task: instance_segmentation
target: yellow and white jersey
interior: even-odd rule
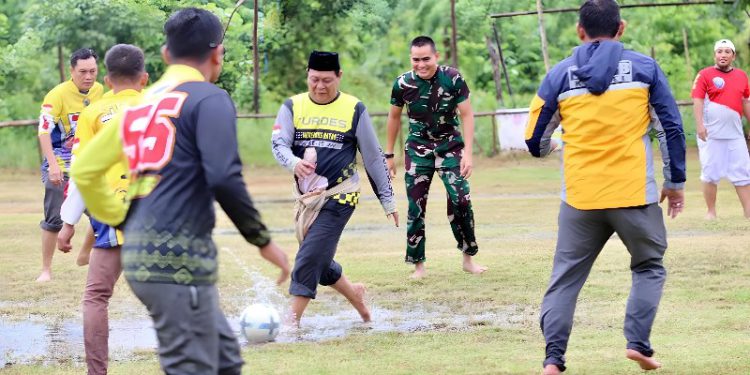
[[[38,129],[38,134],[50,134],[52,140],[53,148],[59,148],[63,147],[66,140],[71,141],[75,132],[79,114],[88,106],[101,98],[103,94],[103,88],[101,84],[97,82],[87,93],[81,93],[71,79],[60,84],[51,90],[45,97],[41,107],[40,118]]]
[[[49,134],[54,154],[62,170],[67,171],[70,162],[73,143],[79,115],[85,108],[102,97],[103,91],[102,85],[98,82],[86,93],[81,93],[71,79],[55,87],[46,95],[41,107],[38,129],[38,135]],[[42,169],[46,171],[48,162],[46,157],[43,162]]]

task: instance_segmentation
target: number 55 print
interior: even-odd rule
[[[137,173],[149,170],[156,171],[161,170],[171,159],[174,147],[176,128],[169,117],[178,117],[188,93],[172,92],[159,97],[156,101],[127,109],[123,114],[122,139],[131,172]]]

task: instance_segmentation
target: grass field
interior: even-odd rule
[[[480,252],[477,260],[491,269],[480,277],[464,274],[446,218],[443,187],[436,183],[428,206],[427,233],[428,277],[419,281],[408,280],[411,268],[403,263],[405,228],[392,228],[366,185],[359,206],[341,240],[337,256],[350,280],[366,282],[375,320],[371,325],[349,323],[352,312],[339,296],[324,287],[301,323],[312,333],[300,339],[243,348],[247,374],[539,374],[545,346],[538,325],[539,305],[549,277],[557,229],[559,174],[557,159],[540,161],[517,155],[478,160],[471,184]],[[719,221],[705,222],[695,152],[689,158],[686,212],[675,220],[667,220],[669,247],[665,261],[669,273],[664,295],[651,340],[663,365],[658,374],[750,374],[750,223],[742,217],[738,201],[731,186],[722,183],[719,190]],[[0,182],[0,236],[4,245],[0,251],[0,325],[29,320],[48,322],[80,321],[80,298],[87,269],[74,266],[74,255],[55,254],[52,283],[34,284],[40,266],[39,235],[42,189],[36,173],[5,171]],[[608,242],[580,296],[575,323],[567,355],[569,369],[565,374],[639,374],[638,366],[624,358],[623,316],[630,284],[629,259],[623,245],[616,238]],[[231,231],[231,223],[220,214],[215,239],[222,249],[219,287],[224,310],[232,317],[257,296],[246,269],[251,268],[271,279],[275,270],[261,261],[256,250]],[[249,187],[276,239],[293,259],[296,247],[291,224],[290,175],[278,168],[251,168],[245,174]],[[78,374],[84,372],[80,352],[69,355],[42,354],[30,363],[12,363],[0,370],[2,374]],[[149,319],[121,277],[111,303],[111,319]],[[152,350],[142,350],[110,363],[110,374],[158,373],[159,368]],[[321,317],[339,318],[346,331],[327,335],[315,330],[326,321]],[[403,223],[407,209],[401,177],[395,183]],[[276,296],[285,292],[285,287],[272,291]],[[309,339],[319,333],[325,339]]]

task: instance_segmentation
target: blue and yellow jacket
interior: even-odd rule
[[[682,189],[685,181],[685,140],[681,117],[665,76],[655,61],[647,56],[625,49],[620,42],[610,40],[584,44],[574,49],[573,54],[555,66],[544,79],[536,97],[531,101],[529,121],[525,137],[532,156],[543,157],[551,152],[550,137],[558,126],[562,125],[562,200],[575,208],[585,210],[640,206],[657,202],[659,198],[654,173],[652,148],[648,132],[653,129],[662,130],[666,153],[662,158],[669,164],[664,167],[665,188]]]

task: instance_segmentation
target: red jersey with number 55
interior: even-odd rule
[[[233,102],[227,92],[204,80],[203,75],[194,68],[183,65],[171,65],[162,78],[146,91],[141,102],[126,109],[114,119],[118,134],[111,134],[108,127],[83,150],[73,173],[88,208],[96,219],[111,225],[121,224],[123,212],[110,208],[116,203],[96,192],[95,182],[98,171],[94,157],[113,163],[118,157],[100,148],[119,148],[119,159],[125,154],[131,177],[129,188],[130,203],[124,223],[124,243],[122,249],[122,264],[125,277],[130,281],[195,285],[213,284],[217,277],[216,247],[211,236],[215,223],[214,201],[218,202],[247,241],[260,247],[271,241],[268,233],[251,201],[244,184],[236,134],[236,114]],[[88,154],[92,148],[99,148],[98,155]]]
[[[724,72],[714,67],[709,67],[700,71],[695,79],[691,95],[694,99],[704,99],[704,123],[710,139],[737,139],[743,137],[741,117],[743,112],[743,101],[750,98],[750,89],[746,73],[739,69],[735,68],[728,72]]]

